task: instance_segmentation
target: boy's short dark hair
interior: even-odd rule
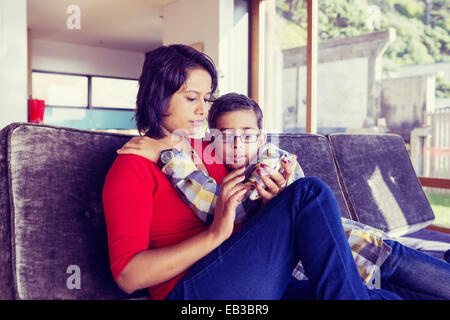
[[[217,87],[217,72],[214,64],[210,57],[186,45],[170,45],[168,46],[162,46],[148,53],[146,56],[139,82],[139,88],[137,96],[135,118],[138,131],[152,138],[161,138],[165,136],[160,126],[170,98],[184,84],[187,79],[189,70],[200,68],[204,69],[210,74],[212,82],[211,87],[211,94],[214,93]]]
[[[219,117],[228,112],[242,110],[253,110],[257,116],[257,120],[258,128],[262,130],[262,120],[263,116],[262,111],[258,104],[253,100],[245,95],[234,93],[229,93],[220,97],[214,101],[209,111],[208,118],[208,122],[209,128],[216,128]]]

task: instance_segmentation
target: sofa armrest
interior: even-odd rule
[[[11,244],[11,231],[9,191],[8,166],[8,146],[7,144],[8,138],[11,128],[16,125],[12,124],[4,128],[0,132],[0,300],[7,300],[15,298],[15,293],[12,267]]]

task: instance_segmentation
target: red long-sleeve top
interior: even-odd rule
[[[178,243],[205,230],[207,226],[201,221],[181,198],[158,166],[146,158],[135,155],[119,155],[114,162],[107,175],[103,191],[103,200],[106,224],[107,228],[110,265],[114,279],[119,276],[133,256],[144,250],[163,247]],[[186,272],[158,285],[149,288],[151,299],[163,300]],[[209,174],[219,185],[227,172],[224,166],[215,161],[211,164],[204,163]],[[201,148],[205,148],[208,143],[204,142]],[[197,150],[197,154],[202,154],[201,150]]]

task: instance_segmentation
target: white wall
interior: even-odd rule
[[[176,44],[192,44],[198,42],[203,42],[204,46],[204,52],[210,56],[217,65],[219,58],[219,49],[218,45],[219,31],[219,0],[178,0],[164,7],[163,12],[163,45]]]
[[[248,66],[249,38],[248,34],[249,26],[249,15],[245,7],[247,4],[243,1],[221,0],[220,4],[219,35],[219,69],[223,77],[220,81],[219,89],[221,94],[229,92],[235,92],[248,95]]]
[[[32,69],[39,70],[59,72],[76,73],[118,77],[135,78],[139,77],[145,57],[144,53],[133,52],[104,48],[75,44],[51,41],[40,39],[32,39]]]
[[[27,122],[27,23],[26,0],[17,0],[13,1],[7,0],[0,0],[0,95],[1,99],[0,108],[0,129],[13,122]]]
[[[180,43],[189,45],[198,42],[202,42],[204,46],[204,52],[212,58],[220,74],[219,83],[219,95],[229,92],[248,93],[248,15],[245,11],[245,1],[227,0],[178,0],[165,7],[163,11],[163,44],[167,45]]]

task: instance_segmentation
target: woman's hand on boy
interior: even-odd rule
[[[159,159],[161,151],[172,148],[176,148],[181,151],[184,151],[189,154],[189,149],[190,147],[186,141],[181,137],[173,135],[172,139],[167,138],[159,139],[155,139],[145,136],[138,136],[134,137],[127,142],[122,148],[117,150],[117,154],[133,154],[141,156],[146,158],[155,163],[157,163]]]
[[[131,139],[116,152],[119,154],[133,154],[141,156],[146,158],[155,163],[157,163],[160,155],[161,151],[164,150],[164,145],[159,141],[155,139],[150,138],[146,136],[138,136]]]
[[[257,173],[261,178],[265,185],[260,185],[255,180],[255,187],[263,199],[263,202],[266,203],[278,195],[282,191],[286,188],[288,182],[292,174],[294,165],[296,160],[296,156],[292,161],[286,160],[281,162],[282,166],[284,169],[283,174],[275,170],[266,165],[262,164],[264,171],[257,169]]]

